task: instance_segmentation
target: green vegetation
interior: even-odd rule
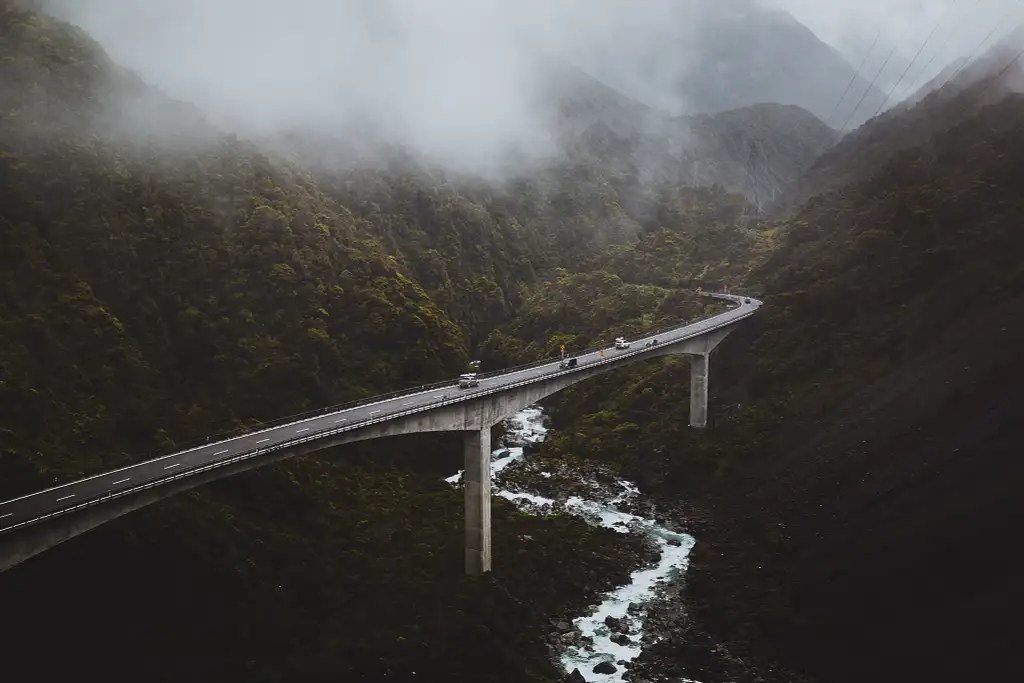
[[[191,118],[191,140],[149,136],[142,127],[122,136],[104,108],[124,101],[133,77],[117,71],[80,32],[4,1],[0,6],[0,233],[0,494],[3,498],[170,450],[185,440],[307,409],[452,376],[467,363],[467,340],[438,300],[461,314],[488,300],[497,280],[516,290],[511,275],[526,259],[502,267],[499,252],[518,245],[518,233],[496,245],[479,243],[494,221],[474,214],[472,205],[435,204],[435,224],[447,227],[434,247],[471,263],[448,276],[453,294],[443,297],[444,279],[429,280],[430,246],[421,249],[396,197],[377,218],[357,204],[355,216],[307,168],[274,159]],[[21,635],[8,639],[6,651],[25,655],[9,665],[56,679],[84,666],[107,669],[110,643],[119,644],[118,669],[152,680],[376,679],[459,680],[549,680],[556,675],[543,638],[548,620],[578,612],[642,561],[640,542],[569,518],[536,519],[494,503],[496,574],[474,582],[462,575],[462,495],[440,479],[458,468],[458,439],[422,437],[354,447],[274,466],[195,491],[119,520],[4,574],[0,587],[6,614],[23,617]],[[103,623],[102,628],[32,623],[57,610]],[[145,90],[128,93],[140,107],[163,108],[160,96]],[[62,655],[38,657],[38,628]],[[466,241],[463,251],[448,249],[453,235]],[[389,254],[389,235],[404,245]]]
[[[474,357],[490,369],[603,343],[716,311],[719,304],[695,296],[696,286],[748,291],[767,300],[761,313],[733,335],[713,361],[713,430],[695,435],[688,427],[688,361],[673,357],[630,367],[569,389],[552,399],[556,431],[536,457],[600,460],[662,496],[688,495],[710,505],[726,498],[740,476],[779,459],[862,384],[884,376],[916,354],[953,318],[1020,292],[1024,99],[1014,96],[987,107],[961,107],[909,144],[905,119],[881,121],[867,140],[842,143],[800,186],[833,190],[770,222],[758,217],[738,190],[762,196],[779,184],[744,174],[756,140],[775,176],[790,181],[832,140],[832,133],[803,112],[770,104],[687,121],[664,118],[651,128],[677,141],[684,130],[694,136],[695,159],[667,154],[630,119],[650,112],[574,74],[560,91],[565,159],[498,187],[441,173],[407,158],[374,170],[337,168],[326,161],[338,141],[288,139],[284,154],[221,133],[112,63],[82,31],[0,0],[0,415],[0,498],[171,450],[184,441],[309,409],[455,375]],[[120,669],[151,680],[443,680],[543,681],[557,676],[543,638],[551,619],[578,613],[643,561],[640,541],[567,518],[523,516],[501,500],[494,507],[496,572],[483,580],[463,578],[461,494],[440,479],[459,468],[457,437],[446,435],[361,444],[263,469],[182,495],[84,535],[2,576],[0,598],[6,613],[29,615],[7,648],[31,657],[41,628],[64,656],[32,661],[46,679],[104,665],[110,643],[121,645]],[[713,538],[699,545],[690,586],[696,613],[715,632],[752,641],[789,619],[785,533],[761,512],[722,516]],[[81,629],[95,615],[111,615],[104,629]],[[715,183],[706,189],[681,186],[687,175]]]
[[[945,475],[942,467],[903,472],[915,463],[897,465],[899,451],[884,451],[866,418],[833,452],[814,439],[862,417],[849,405],[855,398],[869,416],[875,408],[861,390],[877,381],[897,396],[890,377],[928,352],[950,357],[928,373],[969,370],[972,361],[961,359],[964,341],[931,351],[955,323],[974,313],[990,311],[1024,293],[1021,176],[1024,165],[1024,97],[1011,95],[970,113],[920,146],[906,149],[835,194],[815,198],[795,215],[763,228],[758,243],[743,288],[767,301],[759,315],[727,340],[712,362],[713,430],[697,434],[686,427],[688,375],[684,361],[663,361],[580,385],[555,398],[555,436],[544,444],[540,457],[585,457],[616,464],[650,491],[673,498],[681,494],[715,509],[716,524],[704,530],[688,578],[690,603],[702,626],[722,638],[791,662],[812,662],[822,677],[836,670],[836,657],[859,657],[867,646],[878,647],[892,667],[923,668],[911,652],[933,652],[938,633],[927,630],[918,607],[873,602],[862,618],[917,626],[914,643],[877,645],[871,632],[847,648],[832,640],[820,656],[814,642],[832,607],[821,597],[839,570],[813,552],[833,534],[832,552],[854,552],[840,540],[859,517],[886,517],[885,527],[860,533],[897,537],[870,561],[887,567],[895,561],[943,586],[955,585],[969,604],[987,580],[958,557],[947,561],[960,572],[938,570],[917,543],[938,554],[951,545],[940,537],[925,547],[918,515],[908,519],[905,505],[941,510],[944,502],[916,491],[913,504],[897,496],[914,482]],[[878,469],[886,474],[885,489],[864,501],[870,508],[816,514]],[[863,588],[833,587],[829,599],[839,605],[843,589],[867,601],[873,590],[897,601],[896,579],[849,573],[845,580],[866,582]],[[946,410],[979,401],[978,410],[1003,414],[1015,395],[980,396],[968,386],[957,390]],[[956,379],[927,374],[917,379],[923,393]],[[967,107],[992,94],[978,85],[959,96]],[[1013,464],[980,466],[964,477],[987,477]],[[909,450],[916,441],[906,435],[916,417],[893,427]],[[685,657],[686,648],[665,645],[660,657]],[[836,625],[822,638],[849,638],[853,633]],[[797,544],[785,529],[800,522],[802,536]],[[853,670],[866,674],[880,669],[865,662]],[[904,123],[882,130],[898,138]],[[929,442],[918,449],[932,453],[942,446]],[[999,524],[1002,517],[984,516],[984,523]],[[984,533],[973,528],[962,541]],[[855,610],[853,597],[840,604]],[[985,458],[987,446],[971,454]],[[804,445],[799,461],[791,452]],[[1007,333],[999,327],[982,334]],[[897,390],[914,393],[911,384]],[[970,571],[971,583],[959,582]]]

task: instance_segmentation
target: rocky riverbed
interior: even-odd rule
[[[552,620],[549,640],[552,654],[567,672],[567,680],[602,682],[656,680],[630,674],[634,662],[648,646],[669,637],[670,631],[677,630],[685,614],[681,598],[681,583],[694,538],[687,531],[693,528],[693,517],[679,505],[662,509],[647,501],[631,483],[622,480],[605,467],[585,462],[547,462],[537,457],[523,457],[545,438],[548,430],[542,409],[530,407],[513,417],[507,424],[501,447],[495,450],[492,465],[495,493],[512,501],[523,511],[545,514],[569,513],[622,533],[641,534],[647,541],[644,567],[632,573],[630,582],[607,594],[588,613],[569,620]],[[455,484],[461,473],[447,479]]]
[[[707,525],[702,513],[680,501],[652,500],[604,465],[581,459],[545,459],[539,446],[549,431],[543,410],[535,406],[521,411],[506,423],[501,447],[494,451],[492,462],[494,493],[515,503],[521,511],[539,514],[570,514],[582,517],[593,525],[642,536],[646,541],[643,567],[631,573],[630,581],[606,594],[584,614],[551,619],[548,643],[553,658],[566,672],[564,681],[606,683],[622,681],[633,683],[745,681],[760,682],[791,680],[789,675],[777,669],[751,666],[724,644],[715,641],[688,615],[686,576],[690,551]],[[460,480],[460,473],[446,479],[453,484]]]

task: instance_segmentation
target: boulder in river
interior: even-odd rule
[[[568,674],[562,679],[562,683],[586,683],[586,680],[581,673],[578,668],[574,668],[572,672]]]
[[[614,673],[618,670],[615,665],[608,661],[604,661],[596,665],[593,669],[593,673],[606,674],[610,674]]]
[[[610,630],[620,632],[627,630],[627,627],[623,620],[609,615],[605,618],[604,623]]]

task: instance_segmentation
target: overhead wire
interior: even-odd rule
[[[1002,76],[1024,55],[1024,48],[1021,48],[1017,53],[995,76],[989,77],[983,87],[978,91],[978,99],[980,99],[988,90],[990,88],[997,83]]]
[[[914,88],[918,83],[923,75],[928,72],[929,68],[936,59],[944,50],[952,39],[954,33],[951,32],[941,46],[935,52],[925,65],[919,72],[909,87],[910,92],[914,92]]]
[[[956,33],[955,28],[947,35],[945,40],[939,48],[934,52],[932,56],[925,65],[919,72],[909,87],[909,91],[913,93],[915,88],[921,79],[928,71],[931,66],[938,57],[942,54],[953,38]],[[983,0],[978,0],[976,6],[981,4]]]
[[[880,75],[884,70],[895,51],[895,47],[894,46],[873,79],[865,90],[857,104],[847,118],[842,127],[837,130],[841,131],[844,130],[857,111],[867,95],[871,90]]]
[[[832,112],[825,122],[827,126],[836,113],[841,103],[845,98],[856,79],[859,77],[862,70],[879,39],[880,35],[880,28],[876,33],[875,38],[865,55],[836,104]]]
[[[891,88],[885,98],[873,114],[872,118],[877,115],[888,102],[893,94],[922,53],[924,49],[930,41],[941,23],[956,4],[957,0],[952,0],[943,14],[936,22],[931,31],[903,72],[900,77]]]
[[[999,20],[986,35],[951,74],[938,85],[934,90],[939,90],[954,79],[968,64],[972,63],[982,48],[1003,23],[1005,20],[1014,10],[1005,11]],[[1020,6],[1020,0],[1015,5]]]

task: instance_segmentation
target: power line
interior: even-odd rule
[[[938,56],[940,55],[951,40],[954,34],[950,33],[942,45],[932,56],[914,79],[909,88],[911,92],[925,73],[927,73],[929,68]]]
[[[949,77],[948,77],[939,85],[934,90],[938,90],[942,88],[960,73],[966,66],[972,62],[982,48],[996,31],[1003,23],[1006,18],[1011,14],[1013,10],[1008,10],[992,28],[981,42],[976,46],[953,72]],[[1017,6],[1021,3],[1018,1]]]
[[[892,87],[886,97],[876,110],[872,117],[877,116],[878,114],[889,100],[906,75],[917,60],[945,17],[956,4],[957,0],[952,0],[945,13],[936,22],[928,36],[919,49],[897,81]]]
[[[1024,48],[1022,48],[1010,62],[1006,64],[1000,72],[994,76],[989,78],[987,83],[979,90],[978,96],[979,100],[987,91],[991,87],[996,84],[999,80],[1024,54]]]
[[[915,78],[910,87],[910,91],[913,93],[915,87],[923,76],[928,72],[929,68],[950,43],[955,34],[955,30],[949,33],[939,49],[935,51],[933,55],[928,61]],[[983,0],[979,0],[975,5],[980,5]]]
[[[876,33],[875,38],[854,74],[851,78],[846,88],[836,104],[832,112],[825,122],[827,126],[836,113],[841,103],[848,93],[853,84],[858,77],[872,51],[877,43],[880,36],[880,28]]]
[[[882,72],[890,60],[895,51],[895,46],[883,63],[881,67],[866,89],[855,107],[839,130],[844,130],[859,108],[864,99],[874,86],[875,83]]]
[[[965,57],[959,66],[953,71],[951,75],[944,80],[936,89],[940,89],[943,87],[959,74],[963,68],[973,61],[977,53],[981,48],[995,32],[999,25],[993,27],[983,40]]]

